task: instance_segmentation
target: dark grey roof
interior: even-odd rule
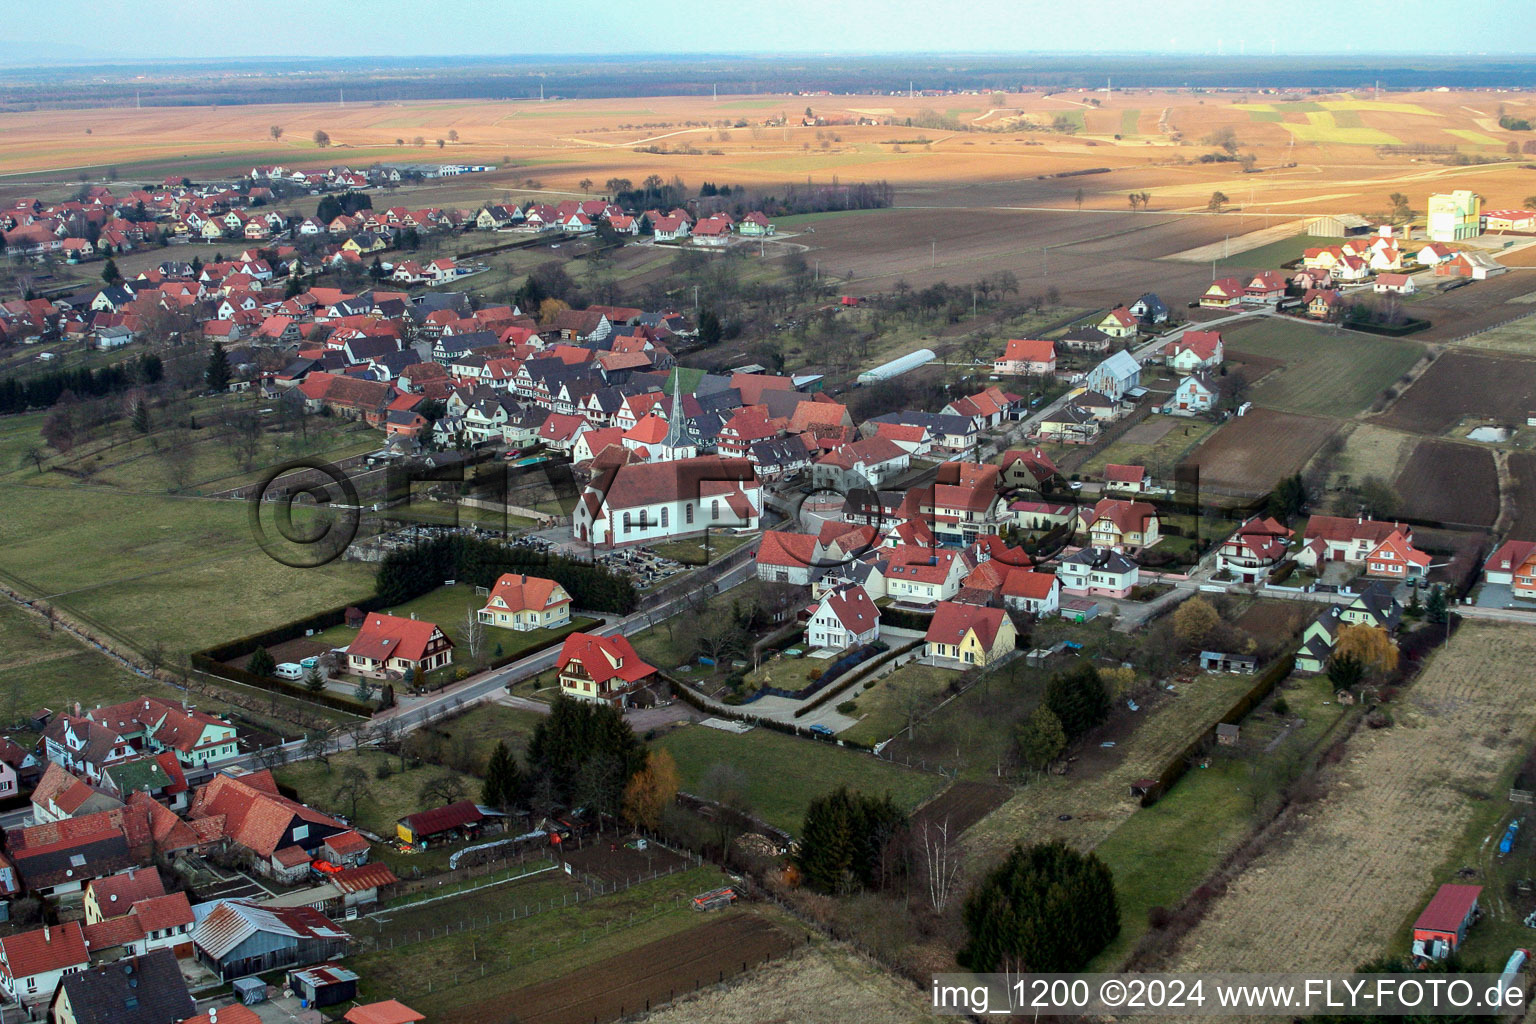
[[[450,355],[466,352],[476,349],[498,346],[500,342],[495,332],[489,331],[475,331],[442,337],[438,340],[436,348]]]
[[[67,995],[76,1024],[175,1024],[196,1014],[196,1007],[179,968],[175,954],[169,949],[159,949],[143,955],[123,959],[107,965],[62,977],[55,1002]]]
[[[1062,563],[1080,564],[1107,572],[1124,573],[1136,567],[1136,563],[1121,553],[1110,549],[1095,547],[1085,547],[1062,559]]]
[[[792,438],[785,437],[761,440],[750,444],[751,459],[760,467],[771,470],[798,463],[803,464],[809,462],[809,455],[804,444],[798,437]]]
[[[429,292],[412,298],[412,307],[409,312],[414,319],[423,319],[435,311],[450,310],[466,317],[472,313],[471,303],[466,292]]]
[[[27,856],[25,851],[20,851],[12,857],[26,888],[32,889],[55,886],[113,874],[134,865],[125,836],[117,834],[100,840]]]
[[[924,427],[934,434],[968,434],[975,433],[977,428],[971,417],[909,410],[904,410],[899,412],[883,414],[869,419],[870,423],[888,423]],[[766,392],[767,396],[775,392]]]

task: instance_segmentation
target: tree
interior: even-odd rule
[[[644,748],[618,709],[606,704],[592,704],[561,696],[553,702],[550,713],[538,723],[529,742],[526,761],[534,787],[542,786],[556,802],[570,804],[581,787],[602,805],[618,810],[629,778],[644,765]],[[601,758],[607,763],[587,771],[588,762]]]
[[[589,192],[593,184],[592,178],[583,178],[578,183],[579,190],[583,192]]]
[[[437,146],[440,150],[444,148],[446,144],[445,140],[443,138],[439,138],[435,140]]]
[[[1300,473],[1296,473],[1281,480],[1271,494],[1268,505],[1268,511],[1270,515],[1283,521],[1288,521],[1301,514],[1308,499]]]
[[[676,765],[671,755],[665,750],[652,750],[647,757],[645,766],[631,777],[625,788],[623,800],[623,816],[634,827],[656,830],[660,825],[663,812],[675,799],[680,785]]]
[[[117,284],[123,280],[122,275],[117,266],[114,259],[108,258],[105,262],[101,275],[102,280],[109,286]]]
[[[806,885],[818,891],[834,894],[846,894],[878,884],[887,845],[906,824],[906,815],[897,808],[889,797],[878,799],[842,788],[812,800],[806,811],[797,862]]]
[[[1365,670],[1359,659],[1351,656],[1335,653],[1330,659],[1327,672],[1330,683],[1335,691],[1343,690],[1352,691],[1358,687],[1364,678]]]
[[[1207,640],[1220,624],[1220,617],[1215,608],[1203,597],[1195,596],[1184,601],[1174,613],[1174,635],[1188,649],[1200,649]]]
[[[312,137],[316,146],[323,149],[328,147],[331,143],[330,136],[324,130],[316,129]]]
[[[1413,213],[1409,197],[1399,191],[1389,194],[1389,201],[1392,206],[1392,216],[1395,222],[1405,222],[1412,219]]]
[[[484,647],[485,635],[485,627],[478,614],[478,609],[472,606],[467,608],[464,622],[461,628],[461,640],[469,655],[472,662],[478,664]]]
[[[356,820],[358,803],[371,797],[371,787],[368,774],[356,763],[346,765],[342,770],[339,784],[333,795],[333,799],[346,800],[350,808],[349,819]]]
[[[271,677],[276,668],[276,663],[269,651],[264,647],[258,647],[250,656],[247,662],[246,670],[257,676],[266,677]]]
[[[515,757],[504,741],[499,741],[490,756],[482,789],[482,800],[488,805],[506,811],[520,804],[523,797],[523,782]]]
[[[359,703],[365,703],[372,699],[372,685],[365,678],[359,678],[353,692],[353,698]]]
[[[1447,602],[1445,594],[1441,586],[1437,583],[1430,591],[1425,603],[1425,614],[1428,622],[1436,624],[1442,624],[1446,622],[1447,616]]]
[[[284,132],[284,128],[280,125],[274,124],[270,126],[269,131],[271,137],[274,141],[280,139]]]
[[[1140,193],[1133,192],[1128,194],[1127,198],[1133,212],[1139,207],[1141,200]]]
[[[448,139],[452,142],[458,142],[460,137],[458,132],[455,130],[450,130],[448,133]]]
[[[147,403],[141,398],[134,402],[131,420],[133,429],[140,434],[148,434],[152,428]]]
[[[1230,202],[1229,197],[1219,190],[1213,192],[1208,202],[1207,207],[1208,210],[1215,213],[1221,213],[1225,205]]]
[[[1362,514],[1372,518],[1386,518],[1395,515],[1400,505],[1400,499],[1391,484],[1380,476],[1371,475],[1364,478],[1358,486],[1357,492],[1362,508]]]
[[[719,316],[712,309],[705,309],[700,312],[697,324],[697,337],[702,345],[713,345],[721,339],[723,330]]]
[[[300,760],[317,760],[324,764],[329,772],[330,766],[328,755],[328,735],[324,730],[308,732],[300,749]]]
[[[425,138],[419,135],[412,138],[411,142],[413,146],[419,148],[425,145]]]
[[[1351,625],[1340,625],[1333,651],[1334,658],[1353,658],[1359,661],[1366,671],[1384,674],[1397,668],[1399,654],[1397,646],[1383,627],[1361,624]]]
[[[320,672],[318,662],[308,667],[304,681],[305,687],[312,693],[319,693],[325,689],[325,676]]]
[[[1042,770],[1060,755],[1066,749],[1067,737],[1060,719],[1048,706],[1042,704],[1017,730],[1015,740],[1021,759],[1033,769]]]
[[[211,392],[222,393],[227,391],[230,382],[231,372],[229,361],[227,355],[221,342],[214,342],[208,360],[207,366],[204,373],[204,380]]]
[[[940,825],[925,819],[916,838],[919,844],[919,869],[926,888],[930,906],[936,913],[943,914],[952,897],[961,872],[962,858],[952,842],[949,820],[947,816]]]
[[[1045,704],[1058,719],[1068,739],[1074,739],[1107,719],[1110,709],[1110,699],[1095,667],[1090,663],[1084,663],[1071,669],[1054,674],[1046,685]]]
[[[981,973],[1004,971],[1073,972],[1081,969],[1118,934],[1120,927],[1117,900],[1111,870],[1093,853],[1082,854],[1057,840],[1024,849],[1020,844],[969,893],[961,913],[968,939],[956,958],[964,968]]]
[[[452,772],[444,771],[422,784],[418,792],[419,799],[422,804],[430,806],[444,806],[456,803],[465,798],[465,783],[460,776]]]

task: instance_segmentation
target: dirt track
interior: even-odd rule
[[[593,964],[581,970],[508,993],[492,1001],[465,1005],[436,1016],[446,1024],[587,1024],[593,1021],[608,1021],[663,1004],[678,996],[742,973],[789,951],[801,939],[752,912],[711,919],[698,927]]]

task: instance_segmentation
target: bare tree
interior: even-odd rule
[[[473,662],[478,664],[484,648],[485,634],[485,627],[479,618],[478,611],[475,607],[471,606],[466,609],[465,619],[461,629],[461,639]]]
[[[358,764],[349,764],[342,770],[340,783],[333,794],[333,799],[348,800],[350,810],[349,819],[355,821],[358,802],[372,797],[368,774]]]
[[[949,823],[946,817],[941,825],[924,820],[918,838],[921,846],[920,857],[930,904],[936,913],[942,914],[957,889],[962,860],[957,851],[952,848]]]

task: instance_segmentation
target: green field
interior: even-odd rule
[[[1283,361],[1287,364],[1253,385],[1251,397],[1256,405],[1299,414],[1349,418],[1365,410],[1385,388],[1410,369],[1423,354],[1423,346],[1415,342],[1383,338],[1275,318],[1265,318],[1261,321],[1245,323],[1224,335],[1228,361],[1242,361],[1243,353]]]
[[[760,727],[742,735],[697,725],[673,729],[654,743],[672,754],[678,766],[684,790],[695,793],[710,768],[718,763],[740,767],[747,778],[749,811],[791,834],[800,831],[809,801],[842,785],[874,795],[890,794],[896,803],[909,811],[940,790],[946,781],[942,777],[893,766],[868,754],[822,742],[796,738]]]
[[[1133,136],[1139,134],[1139,120],[1141,111],[1137,109],[1128,109],[1122,112],[1120,134],[1124,136]]]
[[[1298,141],[1322,144],[1364,145],[1373,146],[1401,144],[1401,140],[1381,130],[1372,128],[1354,128],[1310,123],[1302,124],[1283,121],[1279,124]]]
[[[61,486],[46,487],[0,482],[0,506],[7,508],[7,544],[0,558],[0,578],[21,590],[46,597],[104,631],[142,650],[159,643],[172,657],[359,599],[373,592],[372,566],[343,560],[315,569],[290,568],[269,558],[253,537],[245,503]]]
[[[906,665],[876,679],[868,689],[858,684],[843,696],[843,700],[855,700],[858,709],[852,714],[861,720],[841,734],[843,738],[865,743],[877,743],[887,739],[907,725],[909,707],[920,711],[939,702],[947,688],[959,675],[958,671],[914,662]]]
[[[1238,267],[1251,270],[1280,269],[1284,264],[1302,258],[1305,249],[1328,247],[1339,243],[1341,239],[1306,235],[1296,236],[1232,254],[1218,260],[1218,265],[1226,267]]]
[[[1465,129],[1452,129],[1448,128],[1443,131],[1461,140],[1478,145],[1489,146],[1503,146],[1499,140],[1477,131]]]
[[[1145,466],[1155,478],[1171,478],[1173,469],[1191,451],[1216,429],[1216,424],[1197,418],[1179,418],[1170,424],[1170,418],[1153,416],[1128,432],[1130,439],[1123,437],[1096,454],[1079,467],[1080,474],[1090,478],[1100,476],[1108,464]],[[1154,441],[1142,443],[1136,440],[1138,430],[1151,431],[1168,426],[1167,433]]]

